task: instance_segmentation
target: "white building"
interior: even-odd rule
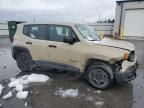
[[[112,36],[113,34],[113,29],[114,23],[91,23],[93,24],[88,24],[98,35],[103,36]]]
[[[4,21],[0,21],[0,37],[8,37],[9,35],[8,22]]]
[[[129,0],[127,1],[117,1],[116,4],[115,20],[114,29],[114,35],[119,37],[120,38],[143,38],[144,36],[144,0]]]

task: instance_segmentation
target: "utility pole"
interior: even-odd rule
[[[99,14],[99,23],[101,20],[101,14]]]
[[[35,23],[35,18],[33,18],[33,23]]]

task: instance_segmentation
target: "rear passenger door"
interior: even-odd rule
[[[47,54],[47,49],[48,51],[47,46],[48,48],[47,43],[46,35],[45,28],[46,30],[46,25],[38,24],[33,24],[31,25],[25,25],[23,29],[24,39],[23,38],[26,47],[28,48],[31,54],[33,59],[36,60],[47,60],[48,55]]]
[[[48,60],[50,60],[50,61],[62,64],[66,64],[76,67],[74,66],[79,66],[80,60],[80,50],[78,49],[82,49],[81,48],[79,40],[71,27],[62,25],[48,25],[47,28],[47,35],[48,39],[47,37],[48,43]],[[63,39],[65,36],[69,36],[75,39],[75,43],[73,44],[64,43],[63,40]]]

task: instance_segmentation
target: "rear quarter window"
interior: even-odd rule
[[[24,25],[23,29],[23,33],[24,35],[34,39],[46,40],[45,39],[46,35],[45,37],[46,32],[45,34],[45,27],[46,29],[45,25]]]

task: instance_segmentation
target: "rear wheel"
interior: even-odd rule
[[[86,77],[89,83],[94,87],[100,89],[105,89],[111,86],[113,82],[113,79],[110,78],[110,73],[112,72],[111,68],[107,65],[103,63],[95,63],[91,64],[88,68],[86,73]]]
[[[17,64],[21,71],[31,71],[32,69],[33,62],[32,59],[28,53],[22,52],[24,53],[19,53],[16,57]]]

